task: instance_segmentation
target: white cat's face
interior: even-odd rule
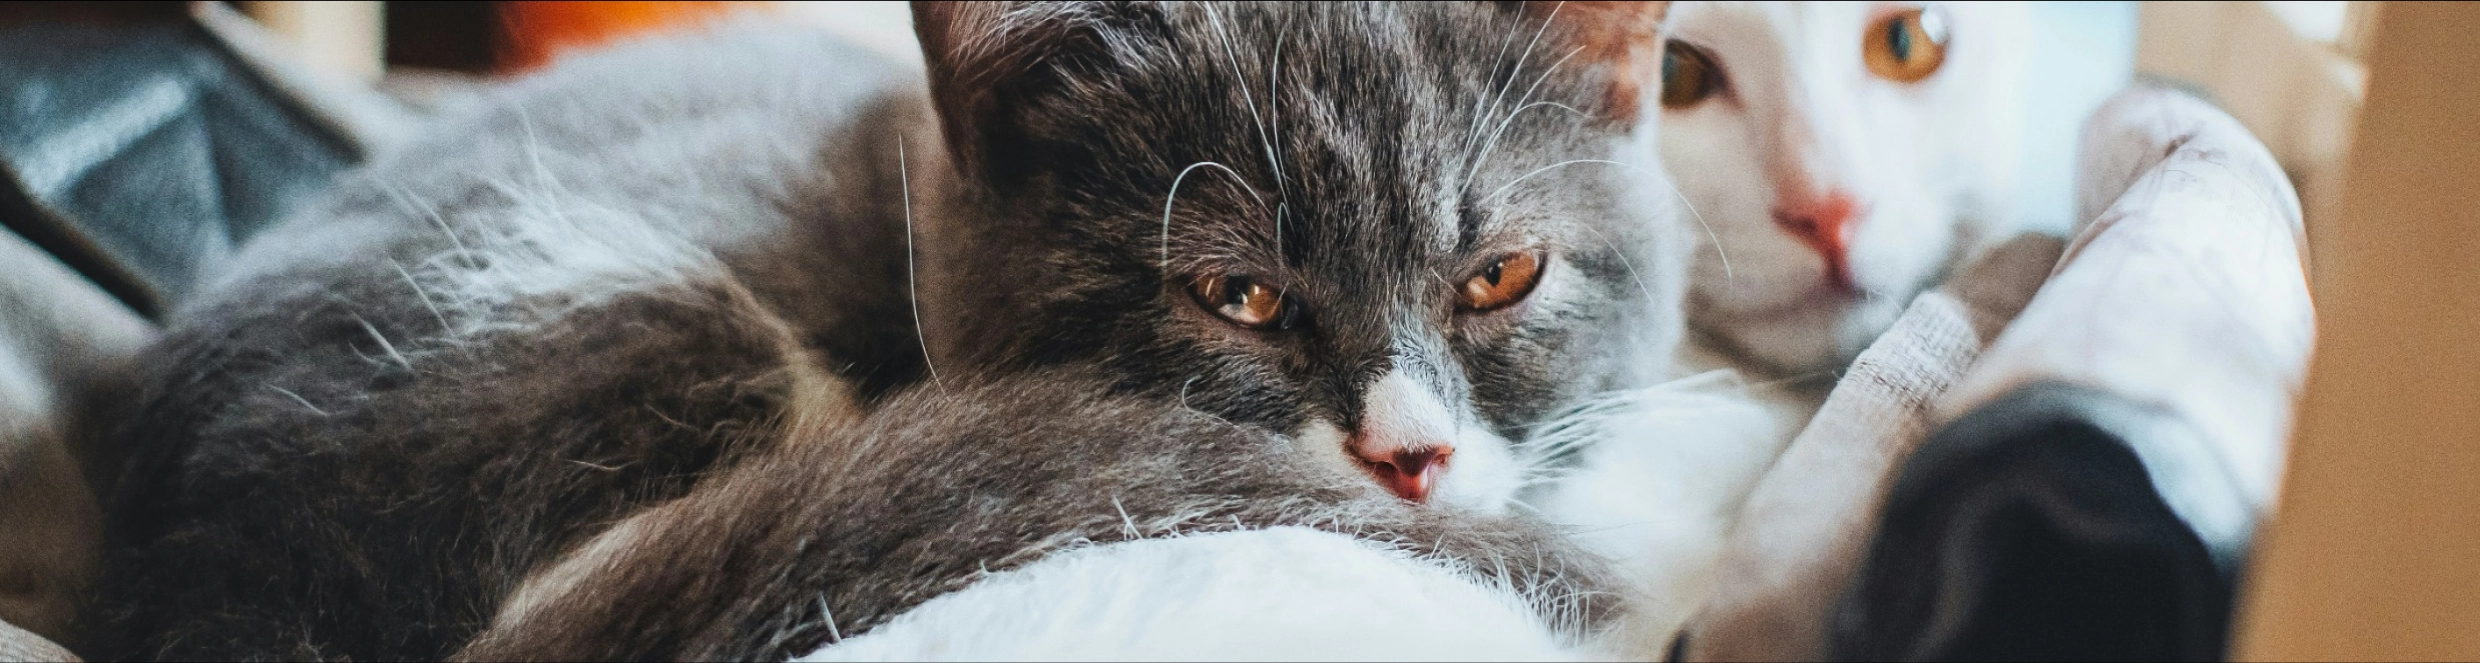
[[[2031,32],[2023,3],[1682,2],[1674,6],[1662,144],[1663,155],[1689,204],[1709,228],[1692,273],[1691,321],[1706,344],[1739,361],[1781,373],[1839,367],[1888,326],[1913,297],[1998,228],[2012,184],[2020,110],[2016,88]],[[1710,76],[1702,87],[1693,79],[1708,62]]]

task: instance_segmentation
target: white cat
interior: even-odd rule
[[[1749,490],[1813,412],[1823,393],[1791,384],[1844,366],[1893,322],[1910,300],[1987,242],[2011,235],[2021,72],[2029,52],[2029,21],[2024,3],[1685,2],[1675,5],[1666,28],[1661,149],[1668,169],[1705,232],[1690,281],[1691,344],[1683,369],[1736,369],[1760,379],[1745,385],[1722,371],[1620,394],[1559,423],[1552,440],[1583,439],[1573,467],[1527,499],[1544,517],[1578,530],[1586,547],[1616,559],[1639,604],[1606,647],[1615,652],[1660,653],[1721,581],[1712,566]]]
[[[1708,228],[1692,276],[1690,315],[1696,341],[1690,367],[1734,366],[1757,373],[1787,376],[1839,368],[1890,325],[1910,299],[1983,244],[2009,236],[2021,107],[2018,90],[2030,48],[2031,28],[2026,3],[1681,2],[1672,10],[1665,64],[1662,151],[1684,197]]]

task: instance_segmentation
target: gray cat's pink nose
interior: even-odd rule
[[[1442,472],[1437,471],[1453,453],[1453,447],[1442,446],[1400,450],[1383,459],[1362,458],[1364,462],[1381,483],[1398,496],[1413,502],[1424,502],[1434,486],[1436,477]]]
[[[1398,496],[1414,502],[1424,502],[1435,489],[1455,448],[1451,441],[1455,431],[1453,414],[1428,390],[1401,372],[1392,372],[1371,385],[1363,395],[1365,408],[1347,442],[1347,449],[1380,484]]]
[[[1773,211],[1774,220],[1787,232],[1806,244],[1823,258],[1827,277],[1838,285],[1848,288],[1853,282],[1849,262],[1849,246],[1859,208],[1857,201],[1848,193],[1836,189],[1818,197],[1784,202]]]

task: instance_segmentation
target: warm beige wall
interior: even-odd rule
[[[2247,659],[2480,659],[2480,36],[2480,5],[2457,3],[2389,3],[2378,10],[2369,60],[2369,89],[2335,217],[2309,226],[2321,336],[2280,508],[2247,586],[2236,653]]]
[[[245,12],[284,39],[298,61],[327,72],[360,80],[374,80],[380,75],[384,63],[383,2],[367,0],[311,2],[263,0],[240,3]]]
[[[2230,0],[2209,2],[2153,1],[2139,3],[2137,69],[2147,75],[2170,80],[2202,92],[2257,135],[2292,174],[2312,224],[2325,215],[2330,190],[2339,181],[2338,163],[2347,146],[2348,132],[2362,101],[2363,69],[2358,61],[2362,20],[2345,20],[2337,42],[2301,35],[2267,2]],[[2356,19],[2375,3],[2355,2],[2345,12]]]

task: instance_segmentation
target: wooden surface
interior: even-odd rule
[[[2480,657],[2480,333],[2480,174],[2480,115],[2480,6],[2460,3],[2386,3],[2376,19],[2367,98],[2336,217],[2310,220],[2321,334],[2278,513],[2248,581],[2235,653],[2250,660],[2472,660]]]

